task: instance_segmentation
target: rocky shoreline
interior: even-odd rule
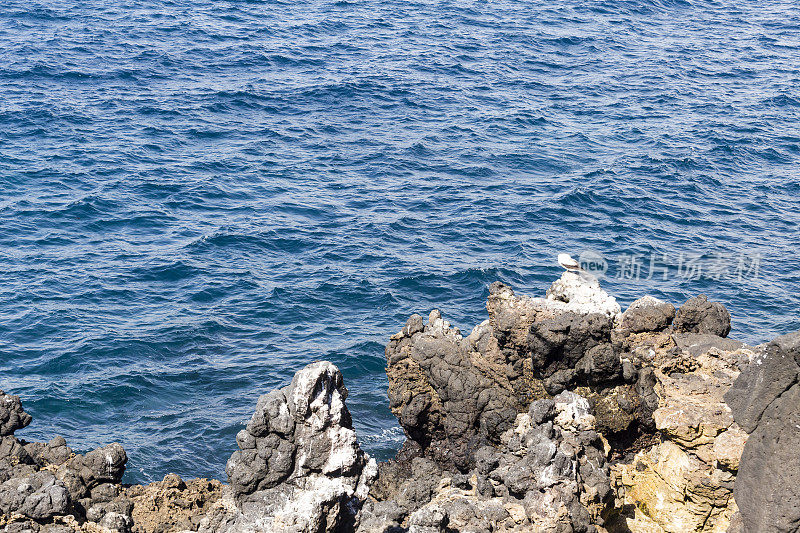
[[[146,486],[121,484],[127,457],[121,445],[113,444],[78,455],[59,436],[47,443],[27,443],[14,434],[32,422],[18,397],[0,392],[0,527],[7,532],[106,532],[164,533],[169,531],[236,532],[357,532],[361,533],[540,532],[678,533],[683,532],[784,532],[800,530],[800,469],[796,460],[800,442],[800,332],[753,348],[728,338],[731,318],[725,307],[700,295],[678,307],[645,295],[624,311],[594,280],[568,271],[540,298],[517,295],[507,284],[493,283],[487,305],[489,317],[465,337],[435,310],[426,319],[414,314],[386,346],[389,403],[407,439],[394,460],[378,464],[361,450],[346,403],[347,391],[340,370],[324,360],[302,368],[288,386],[261,396],[249,424],[236,437],[237,448],[226,465],[227,483],[202,479],[183,481],[174,473]]]

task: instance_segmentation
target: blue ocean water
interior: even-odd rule
[[[331,359],[344,373],[362,446],[383,460],[393,454],[403,437],[387,405],[383,345],[411,313],[440,308],[447,319],[466,331],[485,318],[486,285],[500,278],[526,294],[542,294],[561,271],[553,259],[560,251],[596,250],[609,260],[604,286],[625,305],[646,292],[679,303],[701,291],[726,304],[734,316],[733,336],[755,344],[800,327],[798,239],[800,176],[800,10],[795,2],[681,0],[501,1],[306,1],[5,0],[0,12],[0,388],[21,395],[35,422],[18,436],[31,440],[63,435],[79,451],[117,440],[129,451],[128,482],[144,482],[174,471],[182,475],[219,477],[258,395],[288,382],[295,371],[312,360]]]

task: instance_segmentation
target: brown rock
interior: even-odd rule
[[[175,474],[169,474],[161,481],[144,486],[138,485],[125,489],[124,495],[133,502],[133,509],[134,533],[162,533],[196,528],[191,525],[196,525],[222,496],[223,486],[218,480],[194,479],[185,482]]]

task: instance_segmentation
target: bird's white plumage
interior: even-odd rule
[[[563,253],[559,253],[557,260],[560,266],[570,271],[575,271],[580,270],[580,266],[577,260],[573,259],[569,254]]]

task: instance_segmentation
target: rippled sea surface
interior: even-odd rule
[[[755,344],[800,327],[798,237],[800,194],[800,12],[795,2],[634,1],[492,2],[342,1],[151,1],[5,0],[0,8],[0,388],[21,395],[35,422],[17,435],[32,441],[61,434],[80,452],[116,440],[129,451],[128,482],[149,481],[168,473],[224,477],[224,464],[259,395],[284,384],[307,362],[326,358],[341,367],[351,394],[349,402],[363,446],[383,460],[393,454],[403,437],[387,405],[383,345],[411,313],[440,308],[446,318],[466,331],[485,318],[487,285],[499,278],[524,293],[541,294],[560,273],[556,253],[592,249],[606,256],[610,269],[602,285],[625,305],[647,292],[678,304],[701,291],[729,306],[734,320],[733,336]],[[681,255],[724,258],[728,269],[678,270]],[[623,265],[635,253],[645,266],[638,281]],[[646,275],[651,258],[667,265],[667,275]]]

